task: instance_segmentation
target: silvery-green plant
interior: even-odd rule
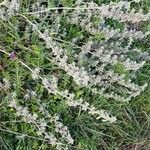
[[[4,0],[0,5],[0,18],[4,21],[8,21],[14,16],[18,16],[25,20],[27,24],[26,29],[27,30],[36,35],[39,40],[43,40],[43,47],[48,50],[48,52],[45,58],[74,80],[72,81],[79,87],[86,88],[90,88],[93,95],[97,95],[98,94],[108,99],[114,99],[120,101],[128,101],[142,93],[147,86],[147,84],[139,85],[133,81],[137,76],[137,72],[144,66],[149,58],[148,54],[133,46],[134,41],[137,40],[141,41],[149,36],[150,32],[148,31],[143,31],[139,29],[130,29],[130,26],[138,25],[141,22],[145,22],[150,20],[150,12],[144,13],[142,9],[137,11],[131,7],[132,2],[123,1],[115,2],[111,2],[108,4],[103,4],[100,6],[94,2],[88,2],[79,0],[75,2],[74,7],[65,7],[60,14],[56,8],[49,8],[43,5],[39,2],[31,4],[31,12],[28,8],[26,13],[21,13],[21,5],[19,1],[15,0]],[[30,112],[28,106],[19,105],[16,93],[12,93],[8,94],[8,102],[9,107],[15,110],[17,116],[21,118],[25,122],[35,126],[37,135],[44,138],[48,143],[56,147],[56,149],[67,149],[69,145],[74,145],[74,139],[71,134],[67,125],[64,125],[60,118],[59,114],[50,114],[39,97],[39,94],[36,90],[26,89],[23,98],[25,101],[29,101],[35,98],[39,107],[38,112]],[[59,79],[56,75],[52,74],[48,75],[41,73],[45,72],[38,66],[29,67],[28,62],[24,62],[18,57],[18,62],[27,69],[30,76],[36,84],[40,84],[48,93],[48,96],[52,95],[61,97],[66,105],[71,109],[76,107],[92,116],[96,117],[96,119],[100,119],[104,122],[113,123],[117,120],[115,116],[111,116],[110,113],[103,109],[99,109],[83,98],[76,98],[76,94],[68,89],[60,90],[58,85]],[[61,43],[64,42],[63,38],[68,34],[66,28],[61,26],[62,24],[61,19],[65,17],[66,24],[75,25],[90,35],[89,38],[82,35],[80,38],[86,38],[86,41],[82,45],[78,45],[78,37],[72,38],[67,44],[73,46],[73,50],[70,61],[70,54],[65,46]],[[6,91],[11,90],[11,84],[7,78],[4,78],[2,82],[0,82],[0,89]],[[122,24],[123,29],[112,27],[107,23],[108,19],[112,19],[112,20]],[[43,17],[48,18],[47,25],[49,20],[51,21],[50,25],[45,26],[42,22]],[[122,72],[118,73],[115,68],[121,65]],[[99,41],[99,39],[95,41],[92,37],[97,35],[101,36]],[[52,125],[53,131],[51,132],[46,128]],[[10,56],[6,50],[2,49],[0,51]],[[31,15],[35,20],[31,21],[27,15]],[[131,53],[137,54],[131,58]],[[96,18],[96,22],[92,21]],[[74,47],[78,49],[77,52]],[[134,2],[139,3],[137,0]]]

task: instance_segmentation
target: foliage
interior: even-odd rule
[[[140,150],[146,150],[150,149],[150,103],[149,99],[150,93],[149,79],[150,73],[150,59],[149,55],[150,49],[150,32],[149,28],[150,14],[149,10],[150,8],[149,1],[145,0],[123,1],[110,1],[102,0],[89,1],[75,0],[49,1],[5,0],[0,2],[0,122],[0,137],[1,149],[14,150],[30,149],[35,150],[40,149],[44,150],[48,149],[53,150],[57,149],[72,150],[131,150],[136,148]]]

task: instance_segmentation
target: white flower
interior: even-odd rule
[[[43,78],[42,81],[42,83],[46,88],[50,86],[50,84],[48,80],[49,79]]]
[[[29,114],[28,109],[25,107],[26,108],[22,108],[21,115],[28,117],[30,116],[28,116]]]
[[[14,99],[10,101],[9,106],[10,107],[15,108],[17,105],[16,101]]]
[[[35,68],[32,73],[31,75],[34,80],[38,79],[39,77],[40,69],[39,68]]]
[[[138,3],[142,0],[133,0],[134,2]]]
[[[14,92],[11,94],[12,98],[16,98],[17,96],[16,92]]]
[[[74,139],[72,138],[70,134],[67,136],[67,139],[69,144],[73,144],[74,143]]]
[[[35,91],[32,90],[30,91],[31,97],[36,97],[37,95]]]
[[[24,96],[25,101],[26,100],[30,99],[30,97],[29,93],[26,93]]]
[[[42,132],[40,130],[36,132],[37,134],[37,135],[41,136],[42,134]]]
[[[87,111],[88,107],[89,107],[89,103],[85,102],[84,102],[81,108],[82,110]]]
[[[46,137],[49,141],[48,142],[49,144],[56,145],[57,144],[57,140],[55,136],[52,134],[48,135]]]
[[[109,121],[111,123],[113,123],[117,121],[116,117],[104,117],[106,118],[101,120],[104,122]],[[98,117],[97,119],[99,119]]]
[[[35,112],[33,115],[33,120],[35,120],[39,117],[38,116]]]
[[[10,89],[11,84],[10,84],[9,80],[8,80],[5,78],[3,78],[4,84],[4,88],[5,90]]]

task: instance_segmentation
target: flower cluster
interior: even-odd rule
[[[50,123],[54,123],[55,128],[55,132],[57,133],[61,133],[59,134],[63,137],[62,138],[66,140],[68,144],[73,144],[74,142],[73,138],[72,138],[70,133],[68,127],[63,125],[64,124],[60,121],[60,117],[57,115],[56,114],[53,116],[44,108],[45,107],[41,105],[39,101],[39,110],[46,118],[47,119],[48,119]]]
[[[93,1],[89,2],[82,0],[77,0],[74,5],[74,7],[64,7],[64,10],[60,13],[54,8],[49,9],[39,2],[31,4],[31,12],[27,12],[25,16],[20,13],[19,16],[24,18],[28,22],[25,29],[35,33],[44,48],[45,58],[57,67],[61,73],[69,75],[73,80],[76,86],[84,88],[90,87],[92,95],[97,94],[108,99],[114,99],[120,101],[128,101],[137,96],[147,88],[147,84],[140,85],[135,82],[137,75],[150,57],[148,53],[142,51],[138,48],[136,48],[135,41],[141,41],[146,39],[150,35],[150,31],[145,30],[143,31],[140,27],[140,22],[147,22],[150,18],[150,13],[144,13],[142,9],[136,10],[132,8],[132,3],[139,3],[141,0],[128,1],[111,2],[108,4],[103,4],[99,5]],[[37,66],[30,64],[35,69],[30,68],[25,62],[21,61],[18,54],[17,61],[22,65],[29,70],[33,82],[36,81],[33,85],[39,84],[35,91],[30,86],[21,93],[20,94],[24,93],[22,98],[25,100],[25,106],[20,105],[16,93],[8,93],[9,106],[15,110],[17,116],[23,119],[23,121],[32,125],[36,128],[37,135],[44,138],[49,143],[59,150],[63,149],[67,150],[68,145],[72,145],[75,143],[70,131],[67,126],[60,117],[60,114],[52,113],[45,107],[45,103],[41,99],[42,95],[46,90],[48,93],[46,97],[56,96],[59,96],[66,107],[74,108],[78,108],[82,111],[105,122],[113,123],[117,121],[116,116],[113,116],[104,109],[99,109],[94,105],[82,98],[77,98],[76,94],[67,88],[63,89],[60,88],[58,83],[60,78],[53,74],[47,75],[44,74],[45,70]],[[0,5],[0,19],[7,20],[19,12],[21,6],[18,0],[4,0]],[[70,34],[64,25],[65,23],[77,27],[79,31],[84,31],[83,35],[71,38],[72,43],[64,40],[66,35]],[[6,77],[0,83],[0,90],[8,91],[12,90],[10,82]],[[29,109],[28,105],[30,99],[35,100],[37,105],[39,106],[35,112]],[[33,17],[38,23],[32,22],[27,18],[28,14],[33,15]],[[12,57],[9,53],[2,51],[15,61],[14,57],[15,53],[12,52]],[[109,21],[115,22],[113,26]],[[39,95],[37,89],[41,90]],[[118,27],[121,23],[123,27]],[[30,51],[32,55],[35,51]],[[85,32],[88,36],[84,37]],[[79,38],[83,39],[81,42]],[[45,23],[42,22],[43,18]]]
[[[37,135],[43,137],[44,135],[44,140],[50,144],[56,147],[57,150],[66,149],[67,149],[67,145],[64,145],[60,140],[62,139],[58,139],[52,132],[47,131],[48,126],[49,126],[48,122],[51,122],[49,123],[54,124],[55,129],[54,131],[61,134],[62,138],[67,139],[65,140],[69,143],[67,144],[73,144],[74,140],[72,138],[70,133],[69,132],[68,127],[63,125],[63,123],[59,121],[60,117],[55,115],[54,117],[50,115],[51,114],[47,112],[41,104],[40,103],[39,112],[41,112],[45,117],[42,118],[36,113],[31,114],[28,108],[29,107],[24,107],[18,104],[17,104],[16,100],[17,96],[16,93],[12,93],[7,97],[10,99],[9,102],[9,107],[14,109],[16,111],[16,115],[19,117],[22,117],[23,121],[30,124],[34,125],[37,129]],[[46,119],[49,119],[49,121],[46,121]]]
[[[19,12],[20,6],[19,0],[14,0],[8,1],[10,0],[4,0],[4,1],[0,3],[0,17],[2,20],[6,20],[10,18],[15,15],[16,12],[17,14],[18,10]]]
[[[37,93],[35,91],[27,89],[25,93],[24,98],[26,100],[28,100],[37,96]]]
[[[38,114],[34,113],[32,114],[30,113],[28,108],[26,107],[20,106],[22,105],[17,104],[16,100],[15,100],[17,96],[16,93],[11,93],[9,96],[10,101],[9,103],[9,107],[10,107],[16,110],[16,114],[18,117],[22,117],[23,121],[27,123],[29,123],[35,125],[38,130],[38,132],[37,130],[38,135],[45,136],[45,139],[51,143],[53,145],[57,145],[58,141],[56,137],[51,133],[48,133],[46,130],[47,123],[45,119],[43,118],[44,119],[39,119]]]
[[[53,56],[51,61],[67,72],[69,75],[73,77],[77,84],[82,85],[88,85],[89,78],[88,75],[85,70],[84,67],[80,68],[73,62],[73,63],[68,64],[67,62],[68,56],[66,54],[64,49],[62,49],[60,45],[59,46],[57,42],[56,42],[48,35],[48,31],[46,29],[43,34],[39,31],[40,34],[38,35],[44,40],[45,40],[47,47],[47,48],[51,48],[52,50],[52,54],[55,56]]]
[[[63,49],[60,43],[53,40],[49,33],[49,32],[46,28],[43,33],[38,30],[38,26],[30,22],[29,23],[34,26],[35,31],[37,31],[40,38],[44,40],[47,48],[51,50],[52,54],[49,60],[65,71],[68,75],[72,76],[77,85],[82,86],[91,86],[95,85],[101,88],[98,89],[99,93],[108,98],[112,98],[125,101],[130,99],[138,95],[143,91],[143,87],[146,87],[146,85],[141,86],[131,83],[131,79],[128,81],[125,80],[125,74],[120,75],[113,70],[113,67],[118,64],[122,65],[125,71],[132,71],[134,72],[138,70],[143,67],[146,61],[144,60],[140,62],[135,61],[128,59],[128,52],[135,51],[140,54],[138,57],[143,54],[139,51],[134,49],[132,50],[131,47],[134,39],[140,39],[146,37],[150,32],[143,33],[139,31],[132,32],[132,30],[128,31],[126,26],[123,31],[115,30],[110,31],[109,27],[105,27],[104,29],[100,29],[99,32],[105,33],[105,40],[98,43],[95,43],[91,40],[81,47],[81,51],[75,57],[79,63],[71,62],[73,63],[68,63],[68,56],[67,50]],[[84,10],[74,10],[71,16],[67,15],[70,19],[79,17],[82,23],[78,22],[79,20],[76,22],[70,21],[76,24],[81,24],[81,27],[85,27],[88,21],[92,26],[91,18],[93,14],[93,9],[84,11],[92,11],[90,14],[89,12],[85,22],[83,24],[84,17],[79,15]],[[122,47],[121,43],[126,39],[128,37],[129,41],[126,46],[127,47]],[[121,86],[123,94],[116,90],[115,86]],[[81,65],[80,60],[84,60],[84,67],[77,67]],[[120,42],[116,41],[112,42],[109,42],[110,39],[114,39],[117,38]],[[122,8],[126,4],[121,3],[118,7]],[[95,32],[91,32],[94,34],[98,31],[96,29]],[[48,90],[49,87],[44,84]],[[114,7],[113,3],[110,7]],[[54,90],[51,86],[50,90]],[[90,69],[94,67],[96,69]],[[110,70],[107,69],[109,66]],[[129,4],[127,8],[131,5]],[[102,16],[100,17],[104,20]],[[91,55],[89,58],[89,54]],[[76,11],[79,13],[74,12]],[[57,17],[60,18],[60,16]],[[95,7],[97,6],[92,6]]]
[[[40,69],[39,68],[35,68],[32,73],[31,75],[33,79],[38,79],[38,76],[40,72]]]
[[[72,138],[67,126],[64,126],[62,122],[58,121],[60,120],[59,116],[55,116],[54,119],[55,127],[56,129],[55,130],[56,132],[61,134],[63,138],[65,138],[68,143],[69,144],[73,144],[74,142],[73,138]]]
[[[81,52],[77,55],[76,59],[79,59],[80,63],[83,63],[80,60],[84,60],[84,67],[86,63],[86,67],[88,74],[89,80],[88,84],[97,86],[101,88],[93,91],[96,91],[108,98],[112,98],[125,101],[130,99],[140,94],[146,86],[146,83],[142,86],[138,86],[136,83],[132,83],[132,79],[127,80],[125,74],[127,72],[131,74],[135,77],[137,71],[143,67],[147,60],[147,56],[139,50],[131,48],[135,40],[140,40],[144,39],[149,35],[150,31],[143,32],[139,30],[135,29],[130,29],[128,22],[135,23],[149,20],[149,13],[143,14],[141,9],[138,13],[133,9],[131,9],[131,2],[127,2],[121,1],[119,2],[112,2],[108,4],[103,4],[100,6],[93,2],[84,2],[86,3],[78,2],[76,3],[77,7],[90,8],[88,9],[75,9],[71,14],[67,14],[67,21],[72,24],[79,26],[88,32],[93,35],[100,34],[104,39],[99,42],[95,42],[90,39],[87,43],[81,47]],[[110,18],[118,21],[119,22],[123,23],[124,27],[123,29],[109,27],[111,26],[107,24],[106,18]],[[118,65],[122,66],[122,72],[125,72],[121,75],[115,72],[114,67]],[[134,60],[129,58],[130,54],[134,52],[138,56],[134,56]],[[97,25],[91,20],[95,17],[98,21],[99,20]],[[122,93],[117,92],[116,87],[117,86],[122,89]],[[122,46],[126,40],[128,40],[126,46]]]
[[[45,77],[42,81],[43,84],[46,89],[47,89],[49,93],[58,94],[66,99],[65,101],[68,106],[72,106],[75,107],[80,106],[83,111],[87,111],[89,114],[96,115],[98,120],[99,119],[103,118],[102,119],[103,121],[114,122],[116,121],[116,117],[111,116],[103,110],[97,110],[94,106],[90,106],[90,104],[82,99],[76,100],[75,99],[75,95],[73,93],[69,93],[69,91],[67,90],[63,91],[59,91],[57,88],[57,81],[55,76],[53,76],[49,82]]]
[[[61,94],[62,95],[67,98],[66,104],[67,102],[68,106],[74,106],[72,107],[80,106],[83,111],[87,111],[88,113],[93,115],[98,117],[96,118],[99,119],[103,119],[101,120],[105,122],[107,121],[111,123],[115,122],[116,121],[116,117],[110,116],[105,110],[101,109],[102,110],[97,110],[94,106],[90,106],[90,104],[89,103],[85,101],[81,98],[77,101],[74,100],[75,95],[73,93],[69,93],[68,90],[64,90],[66,91],[62,91]]]

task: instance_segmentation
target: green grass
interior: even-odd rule
[[[43,41],[39,39],[36,32],[31,32],[30,26],[28,31],[24,30],[28,23],[20,16],[16,16],[11,18],[7,23],[0,20],[0,47],[2,47],[8,52],[17,51],[17,60],[11,60],[4,54],[0,52],[0,63],[4,65],[4,69],[0,70],[0,81],[4,78],[8,78],[12,86],[11,90],[5,91],[0,91],[0,146],[1,150],[56,150],[52,146],[48,144],[41,138],[36,135],[34,127],[29,124],[22,122],[20,118],[15,115],[15,110],[8,108],[8,99],[7,94],[14,91],[17,93],[18,103],[29,107],[32,112],[38,112],[38,108],[39,106],[36,99],[25,100],[21,97],[25,94],[25,89],[31,89],[36,90],[38,94],[38,98],[42,100],[42,103],[46,105],[46,109],[51,113],[59,113],[65,125],[67,125],[75,141],[74,145],[69,150],[150,150],[150,62],[147,62],[145,66],[139,74],[137,80],[138,83],[142,83],[146,81],[148,85],[147,89],[139,96],[127,103],[123,103],[106,99],[100,95],[92,96],[90,88],[83,88],[79,87],[73,82],[72,78],[65,73],[47,59],[52,56],[48,49],[46,49]],[[113,124],[105,123],[81,111],[80,108],[70,108],[64,103],[59,95],[49,95],[42,85],[40,81],[34,82],[28,70],[19,63],[19,60],[24,61],[28,66],[33,67],[37,66],[41,68],[41,74],[50,78],[50,74],[54,74],[58,76],[60,80],[59,83],[59,89],[65,89],[67,88],[71,91],[75,92],[77,98],[82,97],[98,108],[103,108],[107,110],[117,117],[117,122]],[[81,43],[91,38],[97,40],[101,40],[101,35],[92,36],[86,33],[86,31],[82,30],[78,27],[62,22],[62,26],[65,26],[68,34],[61,38],[65,41],[62,43],[70,52],[70,56],[73,52],[73,47],[65,44],[75,37],[87,37],[81,40]],[[150,47],[148,47],[149,43],[144,44],[146,45],[140,44],[137,46],[145,51],[150,52]],[[44,17],[40,22],[41,30],[45,27],[49,27],[48,23]],[[71,0],[62,0],[62,3],[66,6],[71,6],[74,2]],[[24,9],[31,1],[25,0],[22,3]],[[122,71],[122,66],[116,66],[117,71]],[[35,17],[28,16],[29,19],[34,22]],[[146,0],[143,7],[147,8],[148,0]],[[53,6],[59,2],[53,0]],[[53,34],[53,38],[57,38],[57,35]],[[65,16],[62,15],[63,19],[65,20]]]

